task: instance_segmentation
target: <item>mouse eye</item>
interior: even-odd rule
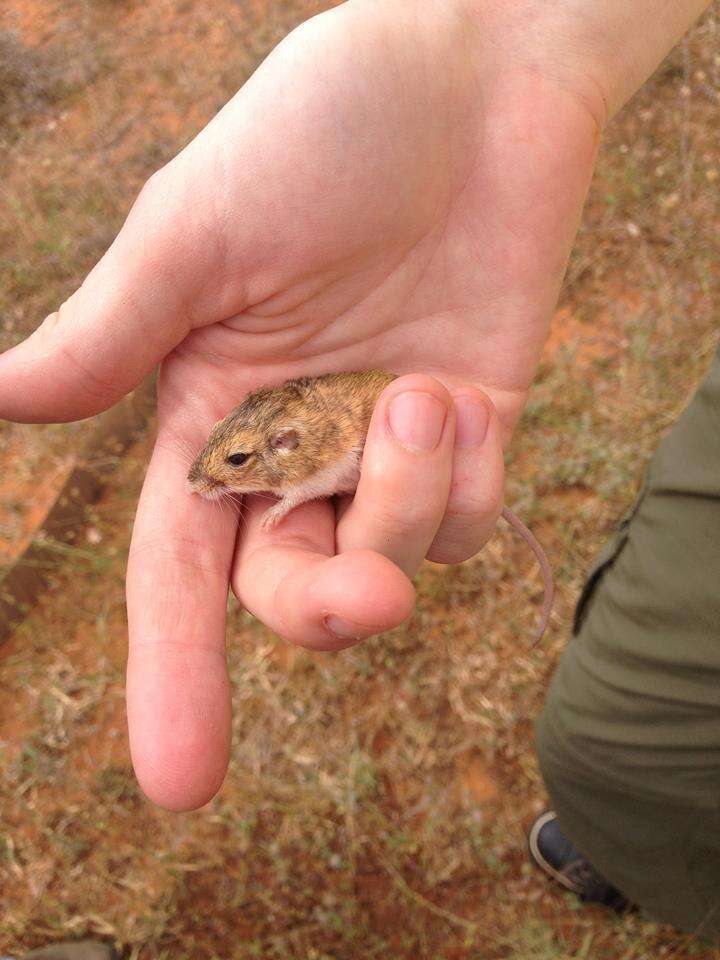
[[[233,466],[240,466],[244,464],[249,458],[250,454],[246,453],[238,453],[227,456],[227,463]]]

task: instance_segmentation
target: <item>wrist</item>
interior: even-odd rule
[[[635,93],[708,5],[708,0],[608,0],[529,0],[509,4],[504,0],[464,0],[467,14],[478,30],[478,39],[487,53],[507,63],[509,58],[515,67],[539,73],[563,86],[582,100],[600,127]]]

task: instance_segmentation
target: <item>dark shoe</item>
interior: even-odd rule
[[[562,833],[556,815],[553,811],[546,811],[537,818],[529,831],[528,840],[530,856],[537,865],[550,877],[574,893],[584,902],[599,903],[618,911],[623,911],[630,906],[629,901],[602,876],[583,856]]]
[[[81,942],[71,942],[52,945],[38,949],[24,955],[22,960],[112,960],[115,956],[114,951],[107,945],[93,941],[83,941]]]

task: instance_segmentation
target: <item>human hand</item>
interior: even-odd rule
[[[519,415],[540,352],[591,172],[599,130],[587,98],[548,70],[521,67],[485,38],[463,3],[381,3],[354,0],[305,24],[282,43],[239,93],[182,153],[148,182],[112,247],[74,295],[25,342],[0,358],[0,414],[10,419],[45,421],[86,417],[114,403],[160,361],[158,438],[138,509],[128,571],[129,628],[128,707],[133,759],[141,784],[152,800],[176,810],[198,806],[211,797],[223,780],[229,749],[229,692],[223,651],[228,582],[247,607],[283,637],[318,648],[337,647],[394,626],[410,612],[412,575],[424,556],[454,562],[473,554],[489,536],[502,503],[502,446]],[[258,383],[368,366],[407,375],[388,387],[374,415],[358,494],[337,526],[330,503],[306,504],[269,534],[258,529],[264,501],[249,498],[239,529],[224,511],[189,495],[184,484],[189,458],[202,446],[211,425]],[[418,404],[438,403],[443,415],[437,444],[419,435],[430,416],[402,400],[411,449],[395,441],[385,427],[387,410],[396,393],[413,390]]]

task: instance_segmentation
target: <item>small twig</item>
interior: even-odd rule
[[[403,894],[433,914],[474,933],[478,931],[478,924],[468,920],[437,905],[410,887],[400,873],[386,858],[380,857],[380,862]]]

